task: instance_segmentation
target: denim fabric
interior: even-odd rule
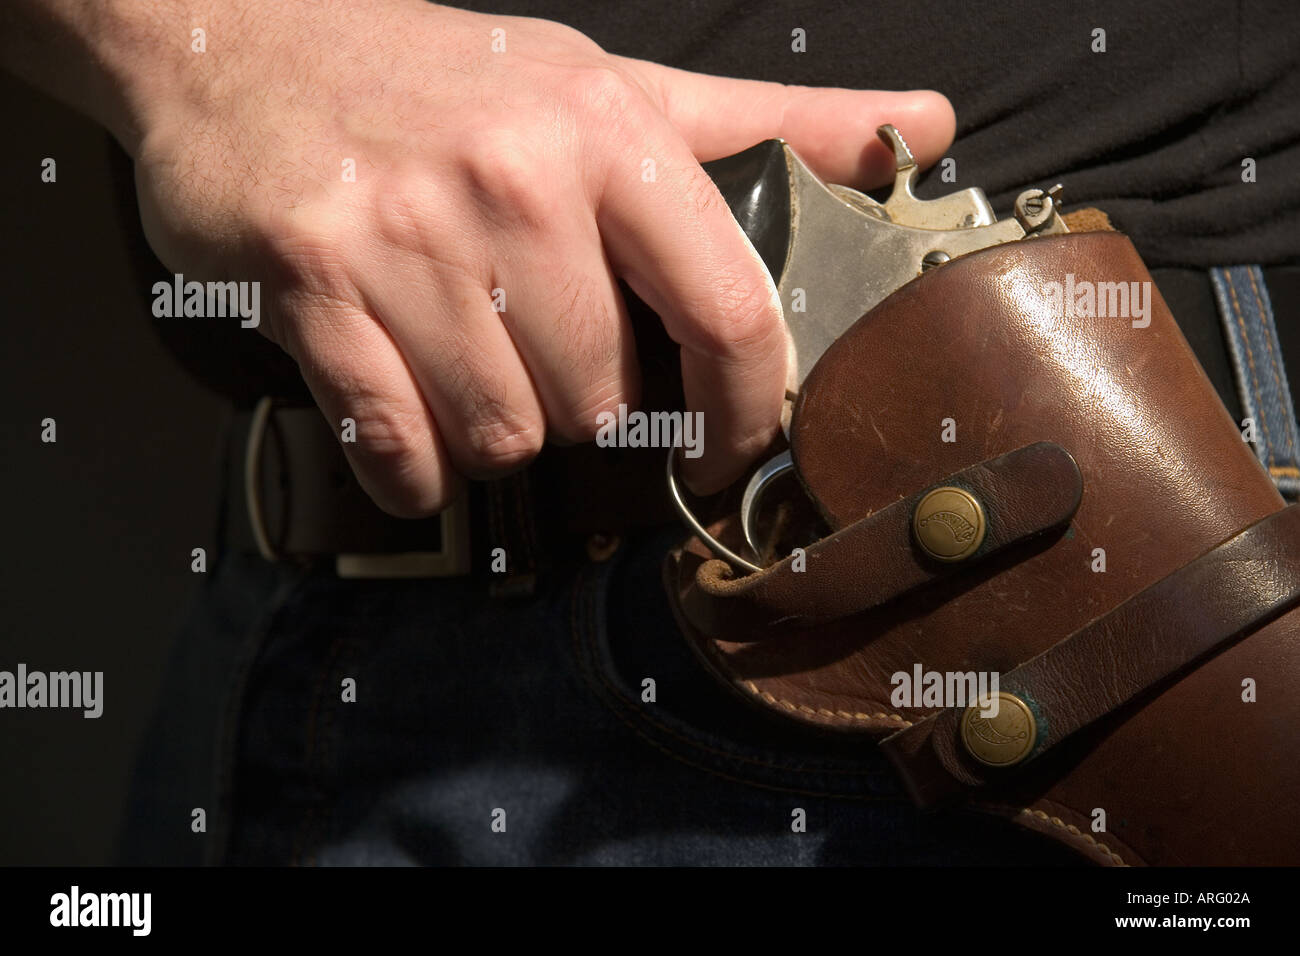
[[[1300,436],[1269,297],[1262,271],[1257,265],[1211,268],[1211,275],[1245,416],[1254,420],[1256,427],[1256,451],[1283,495],[1293,501],[1300,493]]]
[[[181,846],[208,845],[214,858],[233,863],[372,864],[554,864],[1075,863],[1066,849],[1002,820],[967,813],[920,813],[899,790],[890,769],[872,743],[819,734],[754,709],[715,683],[677,632],[660,585],[659,561],[682,530],[673,528],[626,543],[607,562],[576,562],[546,573],[534,598],[494,602],[480,580],[342,581],[327,572],[289,572],[241,558],[215,581],[181,655],[223,660],[209,680],[226,682],[230,704],[213,708],[214,689],[175,683],[171,710],[196,710],[212,719],[209,787],[193,769],[179,774],[176,746],[146,755],[146,762],[173,768],[141,775],[167,798],[140,801],[126,842],[150,862],[169,860],[155,831],[181,832]],[[208,835],[188,834],[189,808],[214,800]],[[342,701],[342,681],[356,680],[356,703]],[[250,640],[259,645],[250,667],[237,663]],[[796,807],[806,811],[806,833],[791,830]],[[199,681],[200,667],[181,663],[182,681]],[[656,702],[641,699],[645,678],[655,680]],[[505,833],[491,829],[496,809],[505,810]],[[266,615],[248,613],[260,601],[274,606]]]
[[[141,747],[118,840],[117,863],[127,865],[177,864],[194,865],[218,860],[230,816],[219,809],[227,802],[231,760],[248,674],[264,643],[275,610],[287,597],[301,574],[284,566],[269,564],[254,554],[233,554],[213,568],[207,584],[189,610],[165,670],[160,699]],[[193,810],[204,810],[204,831],[196,832]]]

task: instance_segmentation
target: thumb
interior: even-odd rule
[[[894,155],[874,134],[878,126],[891,122],[903,136],[921,167],[937,161],[953,140],[956,114],[946,97],[935,91],[886,92],[796,86],[694,73],[639,60],[618,57],[619,65],[638,79],[701,162],[731,155],[768,138],[783,138],[825,180],[860,188],[872,188],[893,181]]]

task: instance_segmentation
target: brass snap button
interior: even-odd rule
[[[991,718],[983,716],[981,703],[977,702],[966,709],[960,724],[961,739],[966,750],[977,761],[990,767],[1009,767],[1022,761],[1032,750],[1036,742],[1037,733],[1036,722],[1032,712],[1025,702],[1013,694],[1000,692],[995,695],[998,702],[998,713]]]
[[[913,518],[913,532],[918,544],[927,555],[939,561],[954,562],[963,560],[976,551],[984,540],[986,525],[984,510],[978,500],[967,491],[954,487],[941,487],[926,494],[916,506]]]

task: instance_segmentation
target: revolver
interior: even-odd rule
[[[895,126],[883,125],[876,132],[895,157],[895,179],[890,196],[882,203],[853,188],[823,182],[784,140],[769,139],[737,154],[704,164],[775,281],[796,354],[797,382],[800,386],[826,350],[867,312],[920,274],[968,253],[1029,237],[1069,232],[1059,212],[1060,183],[1047,189],[1028,188],[1016,197],[1011,218],[998,220],[982,189],[973,186],[930,201],[917,198],[913,187],[921,170]],[[744,572],[759,572],[763,555],[756,538],[756,518],[764,490],[795,467],[788,450],[759,466],[746,486],[740,507],[741,528],[754,561],[734,551],[711,535],[684,499],[676,476],[676,451],[671,449],[666,472],[671,499],[686,524],[718,556]],[[782,423],[788,439],[789,409],[798,392],[789,392]]]

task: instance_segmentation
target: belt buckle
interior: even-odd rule
[[[335,556],[336,573],[340,578],[359,579],[454,577],[468,574],[470,570],[469,523],[468,495],[461,495],[439,514],[441,549],[434,551],[383,553],[340,553]]]
[[[439,514],[440,546],[437,550],[378,553],[339,553],[334,555],[336,575],[346,579],[386,579],[451,577],[469,574],[471,567],[470,532],[470,509],[468,495],[461,495]],[[259,552],[266,561],[279,562],[285,558],[273,544],[267,530],[260,492],[261,459],[266,433],[276,401],[267,395],[258,401],[249,430],[244,465],[244,480],[249,523]]]

